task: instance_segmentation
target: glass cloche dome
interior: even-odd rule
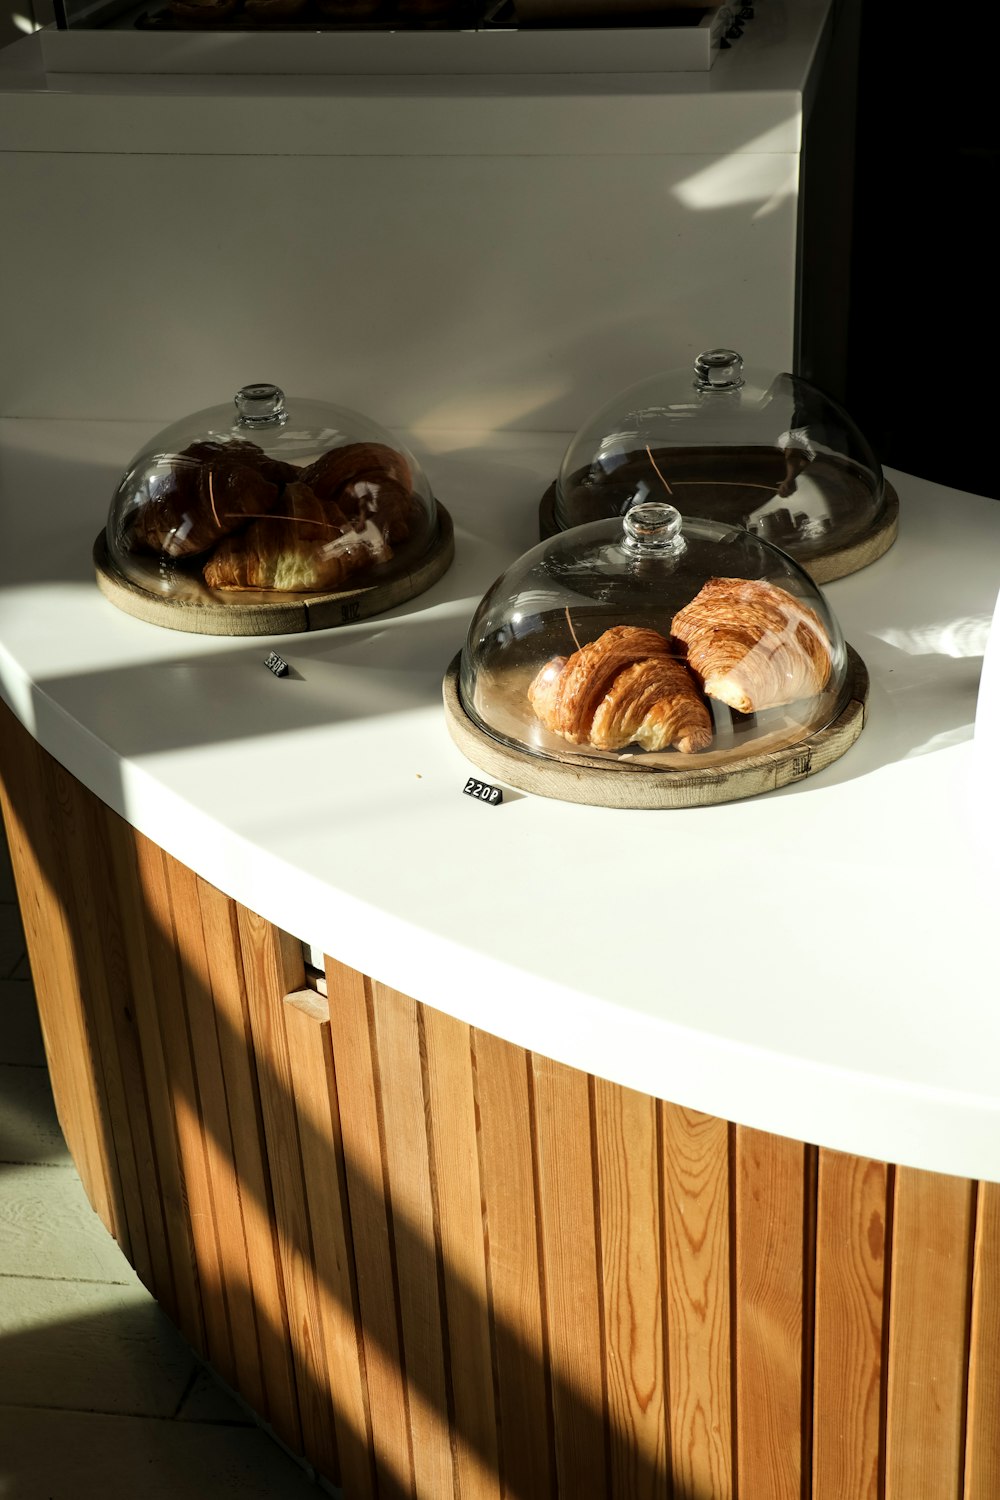
[[[842,754],[860,731],[867,685],[863,663],[849,648],[819,588],[794,560],[745,528],[685,517],[665,501],[644,501],[619,518],[590,523],[556,535],[525,554],[485,595],[472,621],[449,704],[449,723],[458,742],[473,761],[518,786],[580,801],[606,801],[587,792],[588,772],[619,773],[656,772],[666,792],[660,800],[631,802],[628,794],[611,796],[610,805],[663,805],[726,800],[806,775]],[[552,789],[533,772],[546,765],[568,769],[572,790]],[[701,782],[705,796],[680,790],[691,779]]]
[[[651,377],[623,392],[588,421],[569,445],[554,487],[542,507],[542,535],[622,513],[645,499],[669,499],[683,514],[745,527],[761,538],[787,550],[821,582],[869,563],[890,545],[895,535],[896,503],[870,447],[846,412],[801,377],[746,368],[736,350],[714,349],[699,355],[694,366]]]
[[[414,455],[376,423],[354,411],[320,401],[289,399],[273,384],[243,386],[232,403],[203,410],[161,431],[131,462],[112,501],[106,530],[95,551],[101,585],[121,607],[176,628],[252,634],[255,617],[265,629],[302,629],[341,622],[396,603],[433,581],[451,559],[451,530]],[[365,607],[309,621],[307,604],[320,599],[355,600],[364,595]]]

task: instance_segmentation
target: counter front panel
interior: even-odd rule
[[[988,1500],[1000,1487],[1000,1438],[993,1395],[1000,1381],[1000,1188],[836,1152],[740,1126],[598,1078],[514,1045],[328,958],[325,995],[306,987],[301,943],[227,896],[131,827],[74,779],[1,710],[3,801],[60,1121],[94,1207],[188,1341],[276,1433],[349,1496],[607,1496],[778,1497]]]

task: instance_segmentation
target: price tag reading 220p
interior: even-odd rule
[[[492,806],[498,805],[503,802],[503,793],[502,788],[479,781],[471,776],[463,788],[464,793]]]

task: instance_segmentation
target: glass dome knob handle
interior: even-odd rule
[[[285,393],[275,385],[267,383],[246,385],[236,393],[234,400],[239,416],[239,425],[254,427],[283,424],[288,418],[284,407]]]
[[[648,556],[667,553],[675,553],[683,549],[685,545],[681,532],[682,516],[673,506],[665,502],[649,501],[632,506],[626,513],[623,519],[625,537],[624,544],[628,549]]]
[[[718,348],[700,353],[695,362],[696,388],[703,390],[731,390],[739,388],[744,384],[742,355],[731,349]]]

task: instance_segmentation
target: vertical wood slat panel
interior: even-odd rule
[[[526,1052],[479,1030],[473,1031],[476,1086],[480,1117],[480,1163],[487,1232],[489,1282],[499,1410],[500,1463],[506,1495],[542,1500],[556,1491],[552,1463],[543,1312],[535,1218],[533,1143]]]
[[[330,1392],[343,1489],[352,1500],[370,1500],[375,1494],[375,1477],[370,1455],[372,1438],[369,1414],[364,1352],[358,1309],[346,1189],[327,1000],[311,991],[300,991],[285,998],[285,1025],[291,1065],[295,1079],[295,1104],[314,1253],[323,1338],[324,1367]]]
[[[417,1004],[412,999],[378,983],[372,983],[372,1004],[383,1116],[385,1161],[389,1188],[413,1453],[415,1494],[447,1496],[453,1492],[454,1482],[438,1269],[437,1244]]]
[[[248,1134],[260,1153],[263,1137],[238,950],[233,964],[221,935],[235,933],[237,910],[221,894],[195,882],[204,931],[204,953],[188,945],[191,882],[180,879],[160,850],[160,875],[136,854],[137,837],[112,814],[89,806],[86,793],[33,749],[23,757],[35,768],[17,773],[17,798],[8,798],[8,819],[57,1092],[71,1145],[97,1204],[141,1263],[143,1237],[148,1249],[146,1272],[160,1300],[171,1306],[175,1257],[180,1294],[175,1315],[191,1329],[191,1298],[200,1299],[199,1269],[211,1278],[212,1245],[190,1242],[185,1193],[209,1205],[218,1231],[216,1252],[227,1300],[234,1297],[244,1256],[258,1306],[280,1306],[274,1354],[288,1343],[281,1302],[282,1280],[267,1219],[269,1186],[263,1157],[257,1170],[259,1190],[247,1192],[238,1135]],[[883,1382],[887,1381],[886,1500],[921,1500],[959,1493],[964,1465],[964,1500],[990,1500],[1000,1487],[1000,1366],[1000,1187],[979,1185],[974,1264],[970,1248],[973,1184],[902,1169],[896,1175],[893,1298]],[[817,1249],[813,1500],[830,1500],[836,1490],[872,1494],[871,1388],[877,1381],[871,1331],[881,1295],[874,1218],[884,1167],[820,1153]],[[784,1142],[739,1130],[739,1212],[736,1276],[741,1410],[740,1450],[745,1495],[778,1494],[787,1454],[787,1428],[767,1429],[785,1394],[791,1410],[788,1351],[795,1332],[787,1317],[798,1251],[798,1300],[801,1319],[804,1203],[802,1146]],[[500,1118],[494,1106],[508,1084],[474,1074],[459,1023],[439,1018],[454,1034],[444,1064],[435,1060],[434,1030],[420,1010],[427,1040],[425,1081],[431,1117],[432,1177],[448,1307],[461,1278],[447,1263],[447,1224],[475,1222],[477,1174],[469,1169],[468,1110],[474,1115],[474,1084],[491,1103],[482,1143],[488,1213],[501,1222],[498,1155],[523,1129],[518,1121]],[[614,1297],[622,1290],[621,1267],[613,1273],[609,1222],[632,1211],[633,1200],[611,1207],[613,1172],[605,1169],[599,1111],[595,1122],[600,1178],[600,1237],[606,1285],[607,1369],[611,1372]],[[444,1188],[442,1163],[462,1156],[439,1128],[437,1104],[452,1077],[463,1081],[466,1185],[452,1196]],[[170,946],[183,939],[184,999],[191,1038],[176,1027],[177,961],[164,980],[154,928],[167,927]],[[669,1126],[680,1114],[663,1106],[664,1232],[668,1261],[680,1226],[671,1229],[670,1163]],[[496,1268],[491,1244],[490,1279],[480,1236],[469,1280],[484,1311]],[[547,1161],[544,1070],[534,1063],[538,1163]],[[326,1063],[311,1034],[308,1051],[318,1099],[323,1065],[334,1128],[338,1101]],[[530,1120],[532,1103],[523,1053],[496,1042],[521,1073],[509,1099],[523,1094]],[[645,1145],[626,1150],[630,1193],[646,1171]],[[222,1193],[231,1153],[244,1187],[228,1202]],[[756,1394],[750,1356],[770,1348],[770,1365]],[[670,1359],[680,1347],[674,1283],[670,1278]],[[567,1188],[567,1163],[556,1162],[563,1175],[554,1197],[564,1194],[578,1213],[582,1197]],[[190,1133],[172,1117],[186,1098],[196,1107]],[[116,878],[105,900],[97,886],[109,858]],[[323,1336],[324,1371],[330,1368],[323,1302],[315,1330]],[[547,1261],[553,1257],[555,1226],[542,1216]],[[502,1267],[501,1279],[510,1291],[522,1269],[511,1262]],[[754,1423],[765,1468],[751,1474]],[[270,1259],[270,1293],[259,1297],[260,1266]],[[210,1011],[217,1016],[218,1067],[211,1055]],[[533,1214],[537,1185],[530,1181],[520,1198]],[[114,1171],[118,1170],[124,1219],[116,1219]],[[545,1389],[538,1358],[525,1360],[522,1364]],[[302,1100],[293,1103],[296,1131],[304,1137]],[[257,1375],[268,1381],[273,1362],[261,1354]],[[445,1328],[453,1358],[463,1331]],[[547,1303],[536,1266],[536,1298],[541,1311]],[[675,1495],[689,1481],[674,1465]],[[475,1366],[492,1396],[486,1360]],[[294,1405],[295,1389],[286,1350],[287,1385]],[[159,882],[159,895],[144,913],[144,900]],[[222,1249],[233,1239],[233,1274]],[[633,1142],[646,1140],[637,1112]],[[496,1242],[514,1244],[525,1225]],[[707,1254],[707,1242],[693,1236],[698,1256]],[[254,1361],[235,1377],[247,1396],[246,1373]],[[678,1390],[671,1391],[677,1421],[681,1410]],[[480,1062],[491,1044],[478,1036]],[[792,1274],[775,1275],[776,1256]],[[542,1417],[543,1451],[552,1440]],[[202,1147],[203,1167],[193,1149],[196,1135]],[[261,1316],[261,1340],[273,1320]],[[460,1466],[457,1492],[467,1500]],[[527,1160],[531,1176],[532,1139],[529,1128]],[[639,1283],[639,1272],[627,1284],[630,1295]],[[597,1098],[612,1086],[594,1083]],[[356,1379],[363,1407],[360,1362]],[[712,1500],[723,1492],[713,1479]],[[136,885],[140,865],[146,888]],[[228,1323],[235,1340],[236,1315]],[[810,1476],[800,1475],[803,1493]]]
[[[110,864],[104,808],[52,760],[46,761],[47,781],[55,788],[62,815],[60,833],[66,876],[66,888],[84,1011],[90,1023],[90,1038],[97,1069],[96,1086],[107,1113],[108,1138],[103,1152],[109,1196],[110,1230],[146,1285],[153,1279],[127,1101],[123,1088],[110,990],[112,969],[120,984],[125,969]]]
[[[147,1260],[144,1268],[140,1258],[135,1261],[136,1270],[146,1285],[176,1321],[178,1307],[164,1207],[159,1160],[153,1136],[134,992],[134,982],[128,956],[127,922],[133,920],[139,899],[134,886],[125,892],[119,879],[121,863],[115,856],[115,846],[131,849],[132,831],[110,810],[101,806],[101,856],[109,907],[113,907],[114,931],[109,931],[107,942],[107,996],[116,1057],[128,1118],[128,1128],[141,1206]],[[130,878],[135,876],[134,858],[127,862]]]
[[[803,1263],[805,1146],[799,1143],[739,1126],[736,1131],[736,1261],[733,1287],[736,1301],[738,1493],[756,1500],[801,1500],[802,1350]]]
[[[231,1380],[232,1358],[222,1287],[212,1205],[184,1001],[185,971],[189,958],[180,953],[180,930],[174,919],[171,877],[175,863],[153,842],[136,835],[136,859],[143,904],[144,938],[155,989],[151,996],[147,1032],[143,1039],[144,1057],[148,1038],[152,1042],[154,1023],[158,1024],[165,1096],[160,1105],[165,1115],[164,1137],[171,1137],[183,1213],[177,1236],[184,1235],[185,1268],[192,1304],[197,1303],[198,1334],[194,1344]],[[181,906],[180,919],[183,924],[189,915]]]
[[[206,941],[218,1049],[231,1140],[248,1275],[245,1300],[239,1288],[238,1244],[234,1246],[234,1280],[229,1294],[237,1369],[247,1369],[254,1389],[262,1382],[264,1399],[259,1409],[289,1448],[298,1449],[301,1440],[284,1283],[274,1221],[263,1124],[245,988],[236,904],[199,878],[198,895]],[[259,1345],[260,1372],[254,1371],[255,1344]]]
[[[979,1183],[978,1190],[969,1371],[968,1414],[963,1500],[987,1500],[1000,1494],[1000,1184]]]
[[[895,1174],[889,1339],[885,1476],[885,1500],[937,1500],[957,1494],[964,1437],[965,1367],[973,1185],[966,1180],[900,1167]]]
[[[250,1401],[264,1404],[255,1323],[249,1292],[245,1240],[216,1024],[213,967],[218,967],[222,955],[209,951],[218,934],[204,928],[201,882],[189,871],[171,860],[170,881],[178,938],[184,958],[183,985],[204,1154],[207,1196],[212,1208],[216,1262],[228,1338],[226,1353],[232,1372],[231,1379]],[[225,952],[225,964],[239,968],[239,958],[231,942]],[[203,1285],[203,1301],[209,1300],[207,1290]]]
[[[113,1226],[104,1158],[108,1149],[109,1126],[97,1086],[97,1066],[84,1008],[61,841],[48,769],[50,763],[4,704],[0,703],[2,742],[3,802],[13,868],[17,879],[23,925],[33,975],[59,1121],[88,1198],[107,1227]]]
[[[664,1103],[662,1117],[666,1276],[667,1282],[671,1460],[674,1500],[730,1500],[734,1492],[731,1385],[731,1310],[730,1217],[729,1131],[726,1121]],[[754,1495],[753,1485],[744,1494]]]
[[[654,1500],[669,1493],[667,1441],[667,1377],[663,1330],[663,1282],[661,1272],[661,1225],[656,1103],[650,1097],[597,1079],[594,1085],[595,1130],[600,1191],[600,1232],[605,1311],[606,1374],[610,1453],[610,1494],[613,1500]]]
[[[470,1030],[466,1025],[429,1007],[423,1007],[429,1105],[433,1123],[433,1152],[454,1411],[455,1467],[459,1500],[500,1500],[493,1360],[488,1311],[488,1293]]]
[[[196,1080],[197,1048],[190,1032],[190,1019],[203,1011],[211,990],[195,875],[158,849],[155,858],[147,861],[144,882],[147,904],[161,936],[154,960],[161,1000],[161,1027],[171,1079],[172,1103],[198,1272],[208,1359],[230,1385],[235,1381],[235,1367],[226,1296],[226,1288],[210,1162],[215,1153]]]
[[[288,1322],[303,1448],[324,1476],[339,1483],[339,1467],[331,1403],[322,1357],[324,1343],[294,1099],[295,1088],[285,1028],[284,996],[302,987],[305,978],[300,944],[243,907],[238,907],[238,924],[249,1015],[259,1087],[278,1245],[288,1312]]]
[[[539,1199],[558,1493],[566,1498],[601,1489],[606,1471],[602,1281],[594,1200],[596,1164],[593,1158],[588,1075],[535,1055],[531,1058],[535,1103],[539,1180]]]
[[[363,1330],[369,1405],[380,1500],[400,1500],[413,1494],[412,1458],[406,1392],[402,1371],[396,1282],[383,1161],[377,1077],[370,1022],[369,980],[351,969],[328,959],[326,968],[335,1073],[360,1310]]]
[[[812,1500],[841,1500],[846,1494],[857,1500],[878,1500],[882,1339],[888,1171],[886,1164],[824,1149],[819,1156],[817,1229],[813,1477]]]
[[[184,1025],[173,956],[165,950],[168,938],[158,930],[149,902],[163,882],[162,851],[119,819],[109,824],[112,860],[122,916],[123,940],[147,1099],[151,1136],[163,1205],[164,1231],[170,1254],[175,1296],[174,1316],[184,1336],[201,1353],[205,1348],[199,1277],[182,1164],[175,1127],[173,1093],[174,1084],[163,1040],[164,1027]]]
[[[17,879],[21,915],[57,1118],[92,1207],[96,1196],[87,1183],[95,1170],[87,1155],[84,1121],[94,1090],[77,1076],[86,1063],[86,1054],[81,1054],[78,1044],[78,1030],[70,1013],[73,991],[78,984],[72,945],[57,893],[40,872],[26,827],[18,821],[12,809],[5,804],[5,817],[12,863]]]
[[[266,1407],[242,1209],[216,1021],[216,976],[223,967],[238,976],[242,964],[227,918],[228,899],[173,861],[170,874],[179,924],[181,912],[185,913],[181,940],[185,950],[185,999],[213,1212],[218,1261],[228,1327],[232,1374],[229,1378],[253,1408],[262,1412]],[[207,925],[204,916],[217,905],[221,919]]]

